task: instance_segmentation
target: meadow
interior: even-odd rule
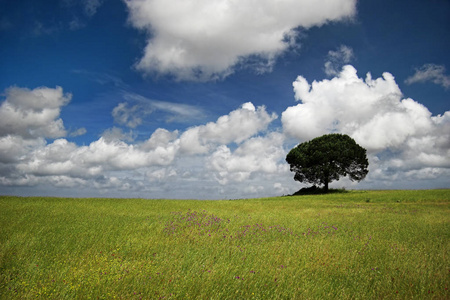
[[[79,199],[0,196],[0,299],[450,299],[450,190],[393,191],[353,191],[323,195],[297,196],[257,199],[210,201],[188,200],[103,199]]]

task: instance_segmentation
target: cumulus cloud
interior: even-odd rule
[[[351,62],[354,56],[353,49],[345,45],[341,45],[336,51],[329,51],[327,56],[324,68],[326,75],[331,76],[335,76],[339,74],[341,67]]]
[[[253,104],[248,102],[242,105],[241,108],[231,112],[230,114],[222,116],[215,122],[211,122],[204,125],[193,127],[184,132],[180,138],[180,142],[181,150],[191,154],[198,153],[204,153],[208,151],[210,144],[221,144],[225,145],[231,143],[240,143],[260,132],[266,129],[269,124],[277,118],[276,113],[268,114],[264,106],[256,108]]]
[[[133,142],[135,138],[135,136],[132,131],[126,132],[124,132],[121,128],[115,127],[113,127],[106,130],[101,134],[102,138],[109,142],[113,141],[118,140],[129,142]]]
[[[450,168],[450,112],[446,112],[442,115],[433,116],[426,107],[410,98],[404,99],[400,90],[393,76],[389,73],[383,73],[383,77],[375,79],[368,73],[365,79],[359,78],[354,67],[347,65],[342,70],[338,76],[330,80],[315,81],[310,85],[304,77],[299,76],[293,84],[296,99],[302,103],[286,109],[282,115],[283,128],[287,134],[296,138],[300,141],[308,140],[326,133],[335,132],[345,133],[351,136],[360,144],[368,150],[370,156],[371,170],[370,177],[375,178],[378,171],[385,176],[390,173],[404,172],[424,170],[428,168]]]
[[[18,135],[14,135],[8,134],[0,137],[0,165],[4,163],[3,169],[8,171],[10,168],[5,165],[16,163],[22,160],[34,149],[45,146],[46,143],[44,138],[30,139],[25,139]],[[0,173],[2,173],[1,168]]]
[[[268,0],[250,1],[200,0],[202,1],[184,0],[127,0],[130,23],[137,28],[151,32],[143,56],[135,67],[147,73],[169,74],[180,80],[211,80],[223,78],[231,74],[236,66],[256,57],[260,63],[255,65],[256,69],[270,69],[277,56],[294,44],[297,27],[308,28],[321,25],[327,22],[352,17],[356,10],[356,0],[338,0],[334,1],[322,0],[292,0],[277,2]]]
[[[13,87],[6,90],[5,97],[0,107],[0,136],[15,135],[25,138],[35,138],[39,137],[50,138],[58,138],[66,135],[66,131],[64,127],[62,119],[59,118],[61,107],[67,104],[71,99],[71,94],[64,94],[61,87],[52,88],[42,87],[31,90],[24,88]]]
[[[6,90],[4,99],[0,107],[0,183],[4,185],[32,185],[45,182],[59,184],[63,182],[68,185],[71,178],[78,184],[92,177],[96,181],[103,181],[112,177],[105,177],[105,173],[113,171],[129,170],[149,166],[169,165],[173,160],[178,147],[169,141],[160,146],[153,136],[146,143],[133,145],[125,142],[133,140],[130,134],[123,133],[120,129],[114,128],[107,130],[99,140],[93,142],[88,146],[79,146],[63,138],[68,134],[63,125],[63,121],[59,118],[61,107],[67,104],[71,98],[71,94],[64,94],[61,87],[52,88],[42,87],[31,90],[24,88],[13,87]],[[86,130],[82,127],[71,135],[83,134]],[[47,139],[57,139],[48,144]],[[148,143],[153,145],[150,149]]]
[[[99,139],[85,146],[80,146],[63,138],[58,138],[49,143],[46,138],[56,138],[54,131],[41,129],[41,118],[33,118],[22,124],[9,127],[2,123],[0,141],[0,186],[48,186],[60,188],[89,188],[95,191],[151,192],[168,193],[175,191],[174,184],[179,189],[192,189],[192,185],[201,183],[203,192],[207,195],[217,191],[217,185],[242,172],[231,165],[223,169],[216,168],[221,164],[216,159],[218,151],[224,147],[229,150],[230,158],[242,163],[246,158],[252,158],[252,167],[242,179],[260,171],[267,173],[278,172],[279,165],[274,160],[280,159],[282,135],[278,133],[266,138],[254,137],[260,134],[265,134],[268,124],[275,119],[277,115],[267,113],[265,107],[256,107],[249,102],[226,115],[220,117],[214,122],[189,128],[181,133],[160,128],[154,131],[148,139],[136,142],[132,132],[127,132],[115,127],[106,130]],[[58,109],[68,101],[70,97],[65,98],[61,88],[52,89],[42,88],[31,91],[26,89],[15,88],[7,91],[7,98],[4,103],[33,111],[43,112],[49,109]],[[46,120],[52,122],[59,116],[59,112]],[[180,197],[189,193],[180,191]],[[232,151],[233,145],[239,145],[236,150]],[[250,193],[260,189],[248,189]],[[36,129],[30,135],[30,128]],[[258,149],[268,145],[268,149]],[[28,110],[25,116],[30,117]],[[63,129],[60,134],[66,134]]]
[[[411,84],[419,82],[423,83],[424,82],[430,81],[436,84],[440,85],[446,89],[450,88],[450,76],[444,74],[446,70],[445,66],[441,65],[429,64],[425,64],[420,68],[416,70],[415,74],[407,78],[405,81],[406,84]]]
[[[181,131],[158,128],[148,138],[136,141],[132,131],[127,132],[115,127],[106,130],[101,137],[87,145],[80,146],[66,139],[67,133],[60,118],[60,109],[70,101],[70,94],[64,94],[60,87],[54,89],[43,87],[32,90],[14,87],[5,91],[0,111],[0,185],[3,190],[17,186],[22,190],[30,186],[47,191],[72,191],[68,195],[89,196],[98,195],[160,198],[165,197],[188,198],[235,198],[289,194],[299,188],[285,162],[285,156],[294,142],[301,142],[329,132],[347,133],[368,150],[370,173],[358,187],[367,188],[387,188],[396,182],[396,187],[417,187],[413,183],[428,182],[428,187],[446,187],[450,173],[450,110],[434,117],[426,107],[412,99],[404,98],[392,75],[386,72],[379,78],[374,78],[368,73],[364,79],[359,77],[354,67],[346,65],[336,77],[310,83],[300,75],[293,84],[295,99],[300,103],[286,109],[281,116],[282,128],[268,129],[270,124],[278,117],[275,113],[269,113],[264,106],[255,107],[250,101],[212,122],[191,127]],[[352,187],[356,184],[343,180],[336,184]],[[8,117],[9,112],[14,114],[15,118]]]
[[[222,184],[226,184],[230,182],[241,182],[249,179],[252,174],[269,174],[273,175],[283,173],[288,169],[287,165],[283,162],[287,151],[283,148],[284,136],[280,133],[274,132],[264,137],[255,137],[247,140],[233,151],[225,145],[221,145],[212,153],[208,159],[208,168],[213,171],[215,178]]]
[[[117,139],[109,140],[103,137],[98,140],[93,142],[89,145],[80,147],[64,139],[58,139],[51,143],[34,148],[28,153],[26,158],[22,158],[19,163],[15,166],[15,172],[14,176],[20,180],[30,176],[43,178],[57,176],[67,176],[68,178],[81,179],[85,180],[90,179],[103,181],[106,178],[111,178],[111,172],[120,171],[134,170],[151,166],[165,166],[171,164],[175,157],[177,150],[177,145],[173,143],[169,143],[155,147],[154,149],[143,149],[140,144],[131,145]]]

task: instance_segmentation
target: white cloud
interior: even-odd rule
[[[236,150],[235,155],[243,155],[244,148],[257,153],[265,153],[249,146],[260,139],[246,140],[266,130],[268,124],[276,118],[275,114],[269,115],[263,107],[256,107],[251,103],[244,103],[241,107],[221,117],[217,121],[190,128],[180,135],[177,131],[171,131],[159,128],[145,141],[135,142],[132,132],[128,133],[114,127],[105,131],[100,138],[86,146],[79,146],[63,138],[57,139],[50,143],[45,140],[46,135],[24,138],[17,134],[26,131],[21,127],[12,127],[9,133],[0,138],[0,183],[4,186],[51,186],[61,188],[83,187],[99,191],[149,191],[163,193],[173,192],[172,181],[180,187],[192,188],[187,182],[202,183],[204,192],[210,194],[218,183],[214,176],[217,170],[212,170],[205,167],[207,158],[225,144],[236,143],[245,143]],[[67,101],[56,102],[57,95],[62,95],[62,90],[57,88],[54,101],[37,103],[25,101],[28,106],[44,105],[57,108]],[[268,158],[258,158],[268,164],[252,168],[251,173],[260,169],[270,173],[274,163]],[[28,126],[34,128],[38,122],[29,121]],[[8,97],[15,103],[19,103],[21,99]],[[192,140],[187,139],[188,135],[192,135]],[[235,170],[229,169],[230,175]],[[190,194],[181,191],[182,195]],[[157,183],[159,187],[150,185]],[[44,110],[49,108],[37,107]]]
[[[339,74],[341,68],[346,64],[350,63],[354,56],[353,49],[345,45],[341,45],[336,51],[329,50],[326,60],[324,72],[325,70],[326,75],[331,76],[335,76]]]
[[[173,178],[178,175],[176,170],[172,168],[158,168],[154,170],[150,170],[150,171],[146,173],[147,178],[151,181],[164,182],[162,183],[167,182],[168,178]]]
[[[175,157],[177,150],[177,145],[169,143],[163,146],[158,147],[152,150],[146,151],[140,148],[140,144],[135,145],[131,144],[131,145],[119,140],[106,141],[103,137],[86,147],[82,147],[78,150],[76,158],[81,163],[90,166],[98,166],[105,170],[131,170],[150,166],[159,165],[163,166],[171,163]]]
[[[335,132],[345,133],[351,136],[361,145],[367,149],[370,155],[370,170],[369,177],[373,180],[387,178],[392,181],[399,179],[392,177],[401,174],[407,177],[410,171],[419,172],[432,168],[445,169],[450,167],[450,111],[443,115],[433,116],[426,107],[412,99],[404,99],[401,92],[392,75],[388,73],[384,73],[382,78],[372,79],[371,75],[367,74],[366,79],[359,78],[353,66],[345,66],[337,77],[330,80],[315,81],[310,85],[302,75],[293,83],[296,99],[303,103],[286,109],[282,115],[282,121],[285,132],[301,141],[307,140],[326,133]]]
[[[129,133],[124,132],[121,128],[113,127],[104,131],[101,135],[103,139],[107,142],[118,141],[116,140],[128,142],[133,142],[135,138],[135,136],[132,131],[127,132]]]
[[[416,70],[415,74],[406,79],[405,83],[409,84],[413,84],[413,83],[430,81],[443,87],[447,89],[450,88],[450,76],[444,74],[446,70],[445,66],[441,65],[429,64],[425,64],[420,68]]]
[[[415,102],[408,105],[409,101],[401,102],[402,93],[398,87],[393,76],[388,73],[384,73],[382,78],[372,79],[369,73],[365,80],[358,77],[355,69],[351,65],[346,65],[338,76],[330,80],[315,81],[310,85],[304,77],[299,76],[293,84],[296,100],[303,102],[296,106],[287,108],[282,115],[283,129],[289,134],[301,140],[306,140],[330,132],[336,131],[354,134],[358,132],[359,141],[371,149],[380,149],[401,144],[412,129],[403,121],[409,121],[412,116],[407,112],[409,108],[413,110],[422,106]],[[401,123],[389,124],[389,120],[402,120]],[[398,130],[385,131],[393,128],[385,126],[399,126]],[[373,130],[373,135],[370,135],[369,130]]]
[[[180,80],[211,80],[224,78],[233,72],[236,65],[257,57],[260,63],[255,65],[255,69],[270,69],[277,56],[293,44],[296,27],[309,28],[313,26],[319,26],[327,22],[352,17],[356,10],[356,0],[291,0],[274,2],[269,0],[247,0],[241,1],[225,0],[125,0],[129,10],[129,20],[133,26],[150,32],[151,36],[147,43],[143,56],[136,66],[143,71],[149,73],[169,74]]]
[[[208,168],[213,171],[215,178],[222,184],[226,184],[230,182],[242,182],[249,179],[252,174],[269,174],[271,175],[283,173],[287,170],[287,165],[283,162],[287,151],[283,148],[284,136],[280,133],[275,132],[263,137],[256,137],[247,140],[234,151],[225,145],[219,146],[211,155],[208,159]]]
[[[167,145],[175,141],[178,136],[178,131],[171,132],[165,129],[159,128],[151,135],[151,136],[148,140],[143,143],[142,148],[145,150],[153,150],[157,148],[162,146]]]
[[[170,142],[152,149],[145,149],[139,144],[131,145],[119,140],[108,140],[102,137],[98,140],[93,142],[88,146],[84,146],[80,147],[64,139],[59,139],[48,145],[41,145],[28,153],[26,158],[21,160],[16,166],[16,172],[20,175],[29,175],[46,177],[51,176],[66,176],[83,179],[103,177],[111,172],[118,171],[134,170],[154,166],[161,166],[170,165],[174,159],[178,149],[178,145]]]
[[[337,187],[380,188],[447,187],[450,174],[450,111],[434,117],[426,107],[411,99],[404,99],[392,75],[385,72],[382,77],[374,79],[368,74],[365,79],[359,78],[353,66],[345,66],[337,77],[309,83],[300,75],[293,84],[296,99],[301,103],[286,109],[281,118],[283,129],[268,130],[270,124],[277,118],[276,114],[267,112],[264,106],[255,107],[250,101],[212,122],[188,128],[184,131],[157,129],[145,140],[136,141],[132,133],[113,127],[105,131],[100,138],[85,146],[78,145],[64,138],[66,132],[59,117],[60,110],[70,99],[70,95],[64,94],[61,88],[50,89],[44,87],[32,90],[17,88],[8,89],[0,109],[0,187],[5,193],[18,186],[22,192],[29,187],[29,191],[70,196],[111,196],[165,198],[236,198],[281,195],[292,193],[299,187],[284,160],[294,138],[299,142],[330,132],[347,133],[368,150],[370,172],[366,179],[357,185],[345,180],[332,184]],[[13,111],[17,120],[2,118]]]
[[[35,139],[25,139],[21,136],[8,134],[0,137],[0,164],[16,163],[20,161],[25,158],[27,154],[36,148],[42,147],[46,145],[45,139],[41,138]]]
[[[20,136],[24,138],[34,138],[38,137],[53,138],[61,137],[66,135],[66,131],[64,127],[62,119],[59,118],[61,107],[67,104],[71,98],[71,94],[64,94],[61,87],[52,88],[42,87],[31,90],[17,87],[13,87],[6,90],[6,97],[0,107],[0,136],[5,136],[11,134]]]
[[[191,154],[198,153],[204,153],[208,151],[210,144],[221,144],[225,145],[231,143],[241,143],[259,132],[264,131],[267,127],[277,116],[273,112],[270,116],[266,111],[265,107],[261,106],[256,109],[252,103],[244,103],[241,108],[233,111],[230,114],[222,116],[215,122],[211,122],[204,125],[193,127],[184,132],[180,138],[181,150]]]

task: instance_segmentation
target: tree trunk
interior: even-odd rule
[[[327,193],[328,191],[329,177],[329,173],[328,169],[325,169],[324,174],[324,192]]]

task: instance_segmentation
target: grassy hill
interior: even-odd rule
[[[450,190],[428,190],[423,191],[354,191],[336,194],[220,201],[174,200],[41,198],[0,197],[0,299],[374,299],[450,299]]]

